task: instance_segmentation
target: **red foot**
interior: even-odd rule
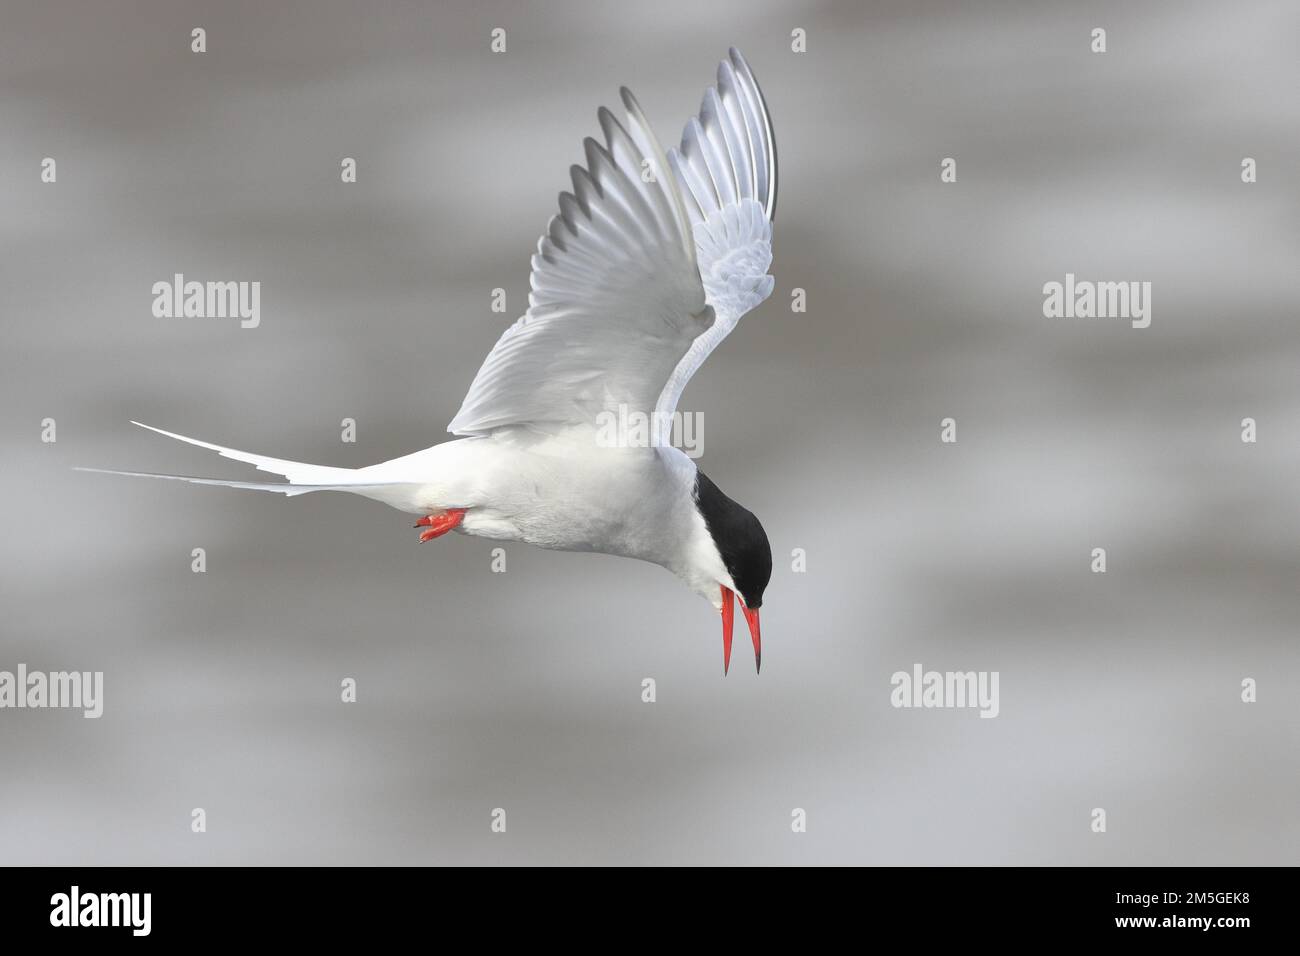
[[[450,509],[446,511],[435,515],[431,515],[420,518],[416,523],[415,527],[426,527],[429,529],[420,534],[419,539],[423,543],[443,535],[457,527],[462,521],[467,509]]]

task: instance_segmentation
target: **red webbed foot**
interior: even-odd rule
[[[452,530],[461,523],[466,513],[466,509],[450,509],[440,513],[423,517],[417,521],[415,527],[428,527],[419,536],[420,542],[425,542],[441,536]]]

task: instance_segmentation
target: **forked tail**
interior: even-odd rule
[[[288,482],[252,482],[179,475],[78,467],[78,471],[126,476],[157,478],[241,489],[273,492],[290,496],[319,491],[340,491],[352,493],[383,502],[401,510],[416,513],[422,510],[416,495],[422,484],[407,482],[377,482],[367,476],[364,469],[351,469],[298,462],[254,454],[217,445],[132,421],[135,425],[174,439],[216,452],[223,457],[251,464],[259,470],[282,476]]]

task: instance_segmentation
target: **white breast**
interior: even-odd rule
[[[548,432],[522,427],[501,428],[488,435],[449,442],[366,470],[376,480],[421,482],[418,509],[427,514],[448,508],[467,508],[461,531],[478,537],[522,542],[553,550],[592,551],[640,559],[666,567],[717,607],[721,605],[717,583],[731,581],[693,498],[697,466],[675,448],[611,448],[599,446],[595,428],[574,425]]]

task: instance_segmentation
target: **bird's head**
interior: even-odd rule
[[[755,653],[756,669],[761,668],[760,610],[772,568],[771,550],[764,528],[752,513],[723,494],[703,472],[697,472],[694,492],[696,507],[707,529],[709,545],[702,548],[698,567],[693,570],[694,586],[721,612],[724,650],[724,674],[729,667],[734,617],[733,595],[740,599],[742,612],[748,624]]]

